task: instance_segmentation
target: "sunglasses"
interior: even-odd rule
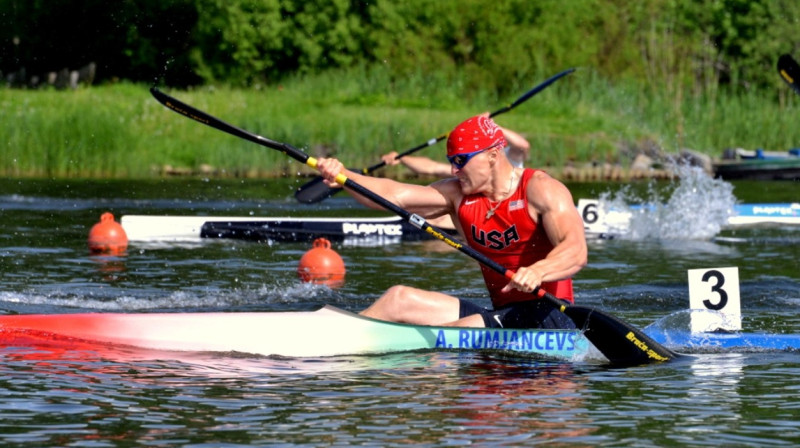
[[[455,155],[451,156],[447,156],[448,161],[454,166],[459,169],[463,169],[470,160],[474,157],[481,153],[493,148],[495,146],[490,146],[490,147],[479,150],[473,152]]]

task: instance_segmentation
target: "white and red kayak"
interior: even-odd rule
[[[36,342],[79,344],[89,342],[170,351],[213,352],[236,352],[268,356],[297,357],[320,357],[373,354],[421,350],[505,350],[547,358],[566,360],[582,360],[592,346],[577,330],[518,329],[497,329],[421,326],[394,323],[372,319],[331,306],[325,306],[315,311],[268,312],[158,313],[98,313],[0,316],[0,341],[5,346],[26,346]]]

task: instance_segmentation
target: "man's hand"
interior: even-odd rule
[[[530,267],[521,267],[516,272],[509,283],[500,291],[504,293],[510,292],[513,288],[523,292],[532,292],[541,285],[543,279],[543,275],[539,273],[539,271]]]
[[[401,160],[396,158],[398,154],[395,150],[391,152],[386,154],[381,157],[382,161],[387,165],[385,166],[393,166],[398,164],[401,163]]]
[[[338,159],[332,158],[320,158],[317,162],[317,169],[319,173],[325,180],[325,184],[332,188],[341,187],[341,185],[335,180],[339,173],[340,173],[344,170],[344,166]]]

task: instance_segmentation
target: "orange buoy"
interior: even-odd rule
[[[119,255],[125,252],[128,242],[127,236],[121,225],[114,220],[113,214],[109,212],[105,212],[101,216],[100,222],[96,223],[91,229],[89,233],[88,244],[90,251],[95,254],[100,253],[115,255]]]
[[[326,285],[333,288],[344,285],[345,269],[344,262],[338,253],[331,249],[331,242],[324,238],[318,238],[313,243],[313,247],[301,257],[297,271],[300,278],[303,282]]]

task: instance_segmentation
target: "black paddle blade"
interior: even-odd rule
[[[682,355],[675,353],[653,340],[641,331],[604,312],[589,307],[573,306],[568,306],[562,311],[572,319],[578,328],[583,330],[587,339],[615,366],[631,366],[674,360]]]
[[[332,196],[342,190],[342,188],[332,188],[324,183],[324,177],[318,176],[305,184],[299,187],[295,193],[295,197],[299,202],[309,204],[319,202]]]
[[[800,65],[795,61],[791,55],[787,54],[784,54],[779,57],[777,65],[778,71],[782,79],[800,96]]]

